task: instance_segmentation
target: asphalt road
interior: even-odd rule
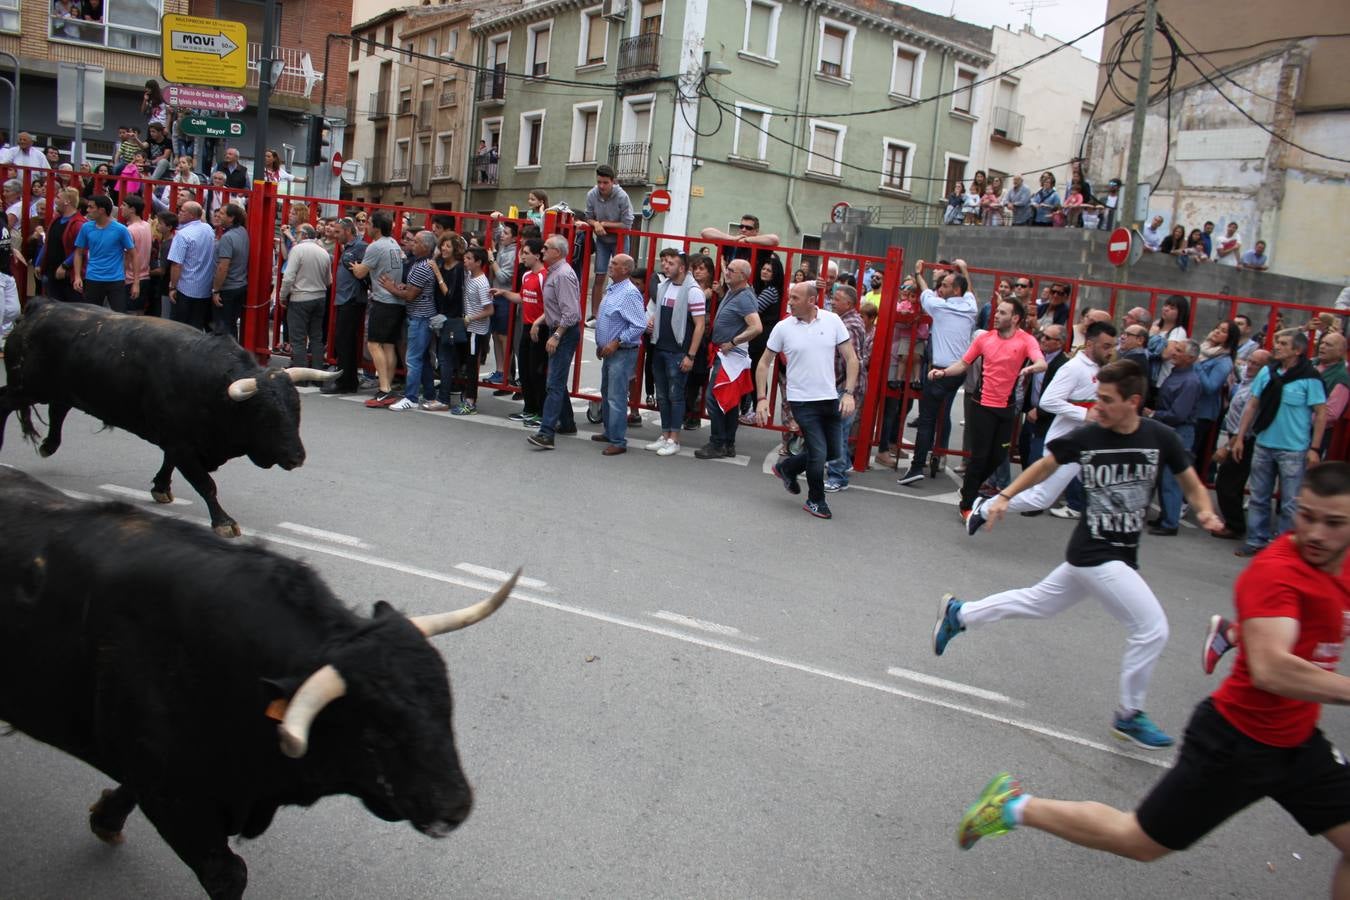
[[[1268,801],[1244,813],[1190,851],[1147,866],[1081,850],[1028,830],[959,851],[953,837],[960,813],[995,772],[1014,771],[1033,794],[1133,805],[1172,757],[1124,748],[1108,732],[1124,632],[1090,599],[1052,622],[1012,622],[960,636],[940,660],[928,645],[937,598],[945,589],[970,597],[1037,580],[1059,562],[1072,523],[1041,516],[968,539],[960,527],[950,478],[902,489],[883,471],[854,475],[854,489],[831,497],[834,521],[811,519],[767,473],[777,436],[743,431],[738,460],[713,462],[641,452],[603,459],[587,425],[552,452],[531,451],[524,430],[503,418],[518,406],[485,395],[479,417],[367,409],[349,399],[305,394],[302,430],[310,459],[291,474],[234,461],[216,474],[222,502],[252,539],[305,559],[352,605],[387,600],[412,614],[461,606],[485,593],[519,564],[531,580],[487,623],[437,639],[452,672],[458,745],[478,802],[470,821],[442,842],[373,818],[349,797],[282,812],[264,837],[235,846],[249,864],[251,897],[1140,897],[1304,897],[1325,895],[1335,855]],[[195,880],[138,813],[128,821],[126,845],[109,849],[88,833],[86,811],[107,779],[49,747],[17,734],[0,741],[0,897],[168,898],[200,895]],[[1173,635],[1153,680],[1149,713],[1178,735],[1193,705],[1218,683],[1199,671],[1199,646],[1209,613],[1231,609],[1230,585],[1241,564],[1227,544],[1189,528],[1175,539],[1146,538],[1141,569],[1168,609]],[[146,492],[159,455],[136,438],[72,413],[59,454],[42,461],[9,424],[0,458],[76,495],[120,498],[204,522],[205,507],[179,477],[176,505],[156,508]],[[1323,725],[1333,740],[1346,738],[1345,713],[1331,709]],[[631,434],[631,447],[657,432],[651,422]]]

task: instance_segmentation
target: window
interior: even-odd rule
[[[956,72],[952,109],[956,112],[972,116],[974,87],[977,75],[975,71],[957,67]]]
[[[624,98],[623,112],[620,127],[620,144],[649,144],[651,139],[651,125],[654,95],[645,94]]]
[[[0,0],[0,30],[16,32],[20,30],[18,10],[19,6],[19,0]]]
[[[663,0],[642,0],[639,16],[639,34],[660,34],[661,30],[663,11]]]
[[[571,143],[569,163],[592,163],[596,161],[598,126],[602,105],[601,101],[574,105]]]
[[[822,18],[819,39],[819,56],[817,70],[819,74],[831,77],[846,79],[851,78],[851,60],[853,41],[855,31],[853,27]]]
[[[810,119],[810,152],[807,162],[807,172],[827,176],[840,177],[842,170],[842,163],[841,159],[846,127]]]
[[[449,34],[448,39],[447,52],[453,54],[458,51],[460,34],[459,29],[454,29]]]
[[[358,37],[352,41],[350,53],[350,62],[356,62],[360,59],[361,38]],[[0,9],[6,1],[7,0],[0,0]],[[0,17],[4,14],[0,13]],[[0,19],[0,23],[4,20]]]
[[[457,80],[453,75],[442,79],[438,105],[442,107],[453,106],[457,104],[457,97],[456,86]]]
[[[427,37],[427,47],[426,51],[427,55],[435,57],[438,53],[438,47],[439,45],[438,36],[433,34]]]
[[[49,19],[48,34],[51,39],[93,44],[115,49],[160,56],[162,44],[158,26],[163,4],[161,0],[104,0],[102,19],[77,20],[52,14]],[[19,31],[19,0],[0,0],[0,30]]]
[[[413,55],[415,51],[415,40],[407,40],[402,43],[403,53],[405,62],[410,63],[413,61]]]
[[[390,181],[406,181],[409,175],[410,161],[410,140],[405,138],[396,141],[393,166],[390,176]]]
[[[742,52],[756,58],[768,60],[776,60],[776,41],[781,5],[771,0],[745,0],[746,12]]]
[[[880,185],[881,189],[909,192],[911,168],[915,145],[911,143],[892,138],[883,138],[882,176]]]
[[[399,99],[398,114],[402,115],[412,113],[412,89],[409,85],[408,87],[401,87],[399,91]]]
[[[922,50],[895,42],[893,46],[895,55],[893,61],[890,93],[897,96],[915,98],[921,96],[921,77],[924,54]]]
[[[508,62],[510,34],[504,34],[492,38],[489,43],[487,58],[487,68],[497,71],[504,71]]]
[[[451,164],[453,152],[453,132],[444,132],[436,136],[435,156],[433,162],[433,177],[452,177]]]
[[[552,19],[550,21],[530,26],[527,33],[527,72],[534,77],[546,77],[549,72],[549,56],[550,52]]]
[[[606,58],[606,49],[608,42],[608,21],[601,17],[602,7],[599,6],[582,11],[579,46],[578,67],[604,65]]]
[[[771,110],[764,108],[737,103],[736,108],[736,118],[733,136],[732,155],[744,159],[767,160],[767,131],[771,117]]]
[[[545,110],[537,110],[520,114],[520,139],[517,160],[517,168],[540,167]]]

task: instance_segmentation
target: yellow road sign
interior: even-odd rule
[[[244,23],[193,16],[165,14],[161,20],[162,43],[162,71],[165,78],[173,82],[220,87],[244,87],[247,79],[247,29]]]

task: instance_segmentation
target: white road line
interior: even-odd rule
[[[98,486],[100,490],[110,493],[146,502],[154,502],[148,490],[138,489],[112,484],[102,484]],[[172,501],[173,506],[191,506],[191,501],[176,497]]]
[[[888,667],[887,674],[923,684],[1021,708],[1026,708],[1026,703],[1003,694],[898,667]]]
[[[726,637],[736,638],[749,641],[759,641],[757,637],[744,634],[738,628],[663,610],[649,614],[653,617],[688,627],[717,634]]]
[[[303,394],[310,394],[319,393],[320,389],[319,387],[310,385],[300,385],[296,387],[297,392]]]
[[[1012,727],[1024,731],[1160,768],[1170,768],[1170,758],[1148,757],[1035,722],[996,714],[973,707],[903,689],[884,683],[852,676],[665,627],[632,620],[543,598],[513,592],[512,597],[518,601],[672,639],[846,684],[880,692]],[[277,535],[260,534],[256,536],[273,543],[334,556],[357,562],[487,593],[499,586],[366,555]]]
[[[104,499],[93,495],[69,489],[62,489],[62,493],[72,499],[89,502],[90,501],[100,501]]]
[[[510,573],[488,567],[466,562],[462,562],[455,565],[455,569],[474,575],[499,581],[505,581],[510,577]],[[522,575],[517,582],[520,586],[545,591],[554,590],[541,580]]]
[[[932,495],[925,495],[885,489],[867,486],[851,482],[849,489],[917,500],[939,503],[949,505],[959,505],[959,491]],[[762,473],[776,477],[772,470],[774,464],[779,458],[776,446],[768,451],[762,463]]]
[[[311,537],[361,549],[372,549],[372,545],[357,537],[321,529],[301,524],[289,522],[279,522],[278,527]]]

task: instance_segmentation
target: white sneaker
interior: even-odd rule
[[[1067,506],[1053,507],[1048,511],[1051,516],[1063,519],[1077,519],[1081,518],[1081,514],[1077,511]]]
[[[658,456],[668,456],[678,454],[681,448],[681,444],[677,442],[667,439],[665,445],[656,451]]]
[[[392,411],[404,411],[418,408],[419,404],[405,396],[401,399],[389,407]]]
[[[656,440],[645,445],[644,450],[660,452],[670,441],[666,436],[662,435]]]

